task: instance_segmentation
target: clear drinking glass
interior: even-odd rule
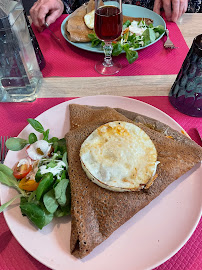
[[[20,0],[12,1],[14,0],[0,0],[0,102],[26,102],[33,101],[36,99],[42,80],[42,75],[40,71],[33,45],[29,32],[24,14],[24,9]]]
[[[123,18],[122,13],[122,0],[108,1],[110,0],[95,0],[95,17],[94,26],[95,32],[97,36],[100,40],[104,41],[105,43],[104,47],[103,47],[105,55],[104,62],[98,62],[95,66],[95,70],[99,73],[105,75],[111,75],[116,73],[120,71],[121,67],[121,63],[114,63],[111,56],[113,47],[111,42],[116,39],[121,35]]]

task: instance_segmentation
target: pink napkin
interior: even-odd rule
[[[40,98],[32,103],[1,103],[0,110],[0,127],[1,135],[17,136],[22,129],[28,124],[26,120],[28,118],[34,118],[46,110],[65,101],[72,99],[73,98]],[[48,270],[49,268],[40,263],[24,250],[13,236],[6,223],[2,213],[0,216],[0,226],[1,230],[0,235],[0,270],[44,270]],[[193,234],[186,244],[173,257],[155,269],[156,270],[173,270],[171,269],[179,270],[183,269],[190,270],[197,270],[201,269],[202,261],[201,250],[202,228],[202,219]],[[195,126],[202,127],[202,118],[196,118],[184,115],[173,108],[169,102],[168,97],[136,97],[134,98],[147,103],[165,112],[180,124],[196,142],[202,146],[198,136],[194,129]]]
[[[97,77],[102,76],[94,70],[95,63],[98,61],[103,60],[105,54],[90,52],[77,48],[66,41],[64,37],[62,36],[60,28],[63,21],[67,15],[62,15],[54,24],[50,25],[50,29],[61,39],[61,42],[56,41],[51,35],[50,31],[46,29],[41,33],[38,32],[34,26],[32,26],[41,49],[46,61],[46,65],[42,72],[44,77],[58,76],[65,77]],[[139,58],[133,64],[129,64],[125,57],[125,53],[113,58],[122,64],[122,70],[114,76],[124,76],[147,75],[156,75],[177,74],[179,71],[188,51],[188,47],[177,25],[171,22],[167,22],[167,27],[170,32],[170,37],[178,49],[170,50],[163,47],[165,37],[154,44],[142,50],[138,50]]]

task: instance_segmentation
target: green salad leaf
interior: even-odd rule
[[[10,168],[3,164],[0,164],[0,183],[1,183],[10,187],[12,187],[19,191],[22,195],[26,197],[27,196],[25,192],[19,188],[18,183],[16,179],[13,175],[13,171]]]
[[[143,40],[145,45],[147,45],[155,41],[156,37],[154,30],[152,28],[148,28],[143,32],[142,36],[143,34]]]
[[[30,133],[28,138],[29,144],[32,144],[36,142],[37,141],[37,137],[35,133]]]
[[[28,202],[24,201],[26,202],[21,202],[20,206],[22,214],[28,217],[28,218],[34,225],[40,229],[41,229],[52,221],[53,217],[53,214],[47,211],[42,205],[34,203],[35,202]]]
[[[144,19],[143,19],[137,23],[138,27],[143,27],[144,32],[143,32],[141,36],[137,35],[134,33],[129,32],[127,28],[131,25],[131,22],[128,20],[123,24],[121,37],[116,40],[116,41],[112,43],[113,47],[112,55],[114,56],[118,56],[119,55],[124,51],[126,52],[126,59],[128,60],[129,64],[131,64],[138,59],[138,53],[136,49],[146,46],[152,43],[162,35],[165,31],[164,26],[160,25],[154,27],[152,23],[148,25],[146,25],[146,23]],[[102,46],[105,44],[95,35],[97,34],[93,33],[88,35],[89,38],[91,42],[91,46],[94,47],[98,46]]]
[[[11,177],[14,179],[13,172],[14,171],[5,165],[0,163],[0,172],[3,172],[6,176]]]
[[[53,217],[61,217],[66,215],[70,215],[71,205],[71,196],[70,185],[68,177],[68,169],[67,152],[66,141],[64,138],[60,139],[56,137],[49,138],[49,129],[45,130],[41,123],[34,119],[29,118],[28,121],[35,130],[43,135],[43,139],[52,145],[52,152],[46,157],[39,160],[37,164],[37,171],[31,171],[35,176],[35,181],[39,184],[35,191],[28,191],[22,190],[19,186],[19,180],[14,177],[13,170],[6,166],[7,165],[0,164],[0,182],[3,184],[16,189],[20,193],[0,207],[0,213],[6,209],[10,205],[18,198],[20,198],[20,207],[22,215],[27,217],[37,228],[41,229],[52,221]],[[5,142],[9,150],[18,151],[22,149],[27,145],[35,143],[38,139],[35,133],[29,133],[28,140],[17,138],[10,138]]]
[[[117,56],[122,53],[123,49],[122,45],[120,43],[116,43],[113,45],[113,49],[112,54],[113,56]]]
[[[43,132],[43,140],[48,141],[49,133],[49,129],[47,129],[47,130]]]
[[[44,174],[42,178],[36,191],[36,199],[39,201],[41,199],[42,195],[44,195],[52,186],[54,181],[53,176],[53,174],[49,172],[49,173]]]
[[[52,189],[46,193],[43,198],[43,201],[45,206],[48,211],[48,212],[53,213],[56,211],[59,205],[59,204],[56,199],[54,189]]]
[[[14,151],[18,151],[24,148],[29,142],[27,140],[15,137],[13,137],[9,138],[6,142],[6,147],[10,150]]]
[[[21,194],[19,194],[17,195],[7,202],[0,206],[0,213],[4,211],[4,209],[5,209],[11,204],[18,198],[22,197],[24,195]]]
[[[28,118],[27,120],[32,127],[37,131],[40,133],[43,133],[44,131],[44,129],[41,123],[38,121],[34,119]]]
[[[64,179],[60,181],[54,189],[55,193],[55,197],[58,203],[62,206],[64,206],[66,204],[67,200],[66,193],[67,187],[69,183],[69,180],[68,179]]]

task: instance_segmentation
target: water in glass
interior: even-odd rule
[[[32,101],[36,99],[36,96],[41,84],[42,77],[36,57],[36,56],[27,26],[23,11],[23,7],[20,1],[9,1],[0,2],[0,62],[0,102],[11,102]],[[6,7],[6,2],[9,4]]]

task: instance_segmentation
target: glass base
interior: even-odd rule
[[[106,65],[104,61],[96,63],[95,68],[95,70],[99,73],[103,75],[112,75],[118,73],[122,67],[120,63],[116,62],[114,63],[113,61],[110,65]]]

